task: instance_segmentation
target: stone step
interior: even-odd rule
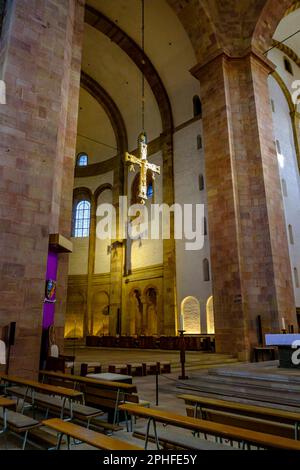
[[[254,380],[263,383],[273,383],[294,385],[296,384],[300,386],[300,372],[287,371],[287,370],[280,372],[280,368],[275,371],[270,368],[257,368],[256,370],[253,368],[245,368],[241,369],[233,367],[231,368],[218,368],[213,370],[209,372],[210,375],[214,375],[225,378],[229,377],[241,380]]]
[[[192,392],[206,393],[218,398],[227,397],[231,397],[244,398],[263,402],[274,403],[300,407],[300,394],[286,391],[280,391],[267,389],[263,389],[242,385],[239,383],[225,384],[221,382],[210,381],[209,373],[196,380],[190,380],[183,384],[178,384],[177,387],[181,389],[188,390]]]
[[[255,389],[270,391],[277,391],[283,393],[300,393],[300,383],[280,382],[273,382],[265,380],[265,381],[255,379],[246,377],[241,377],[223,376],[216,374],[211,373],[214,371],[209,371],[206,380],[211,383],[232,385],[236,387],[246,387],[250,389],[254,388]]]

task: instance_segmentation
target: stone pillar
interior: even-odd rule
[[[257,344],[256,317],[261,314],[264,333],[280,331],[282,316],[289,323],[296,325],[294,298],[279,173],[272,128],[272,122],[267,79],[272,70],[271,62],[252,52],[243,57],[232,59],[222,53],[203,66],[197,66],[191,71],[200,81],[202,102],[209,223],[217,352],[234,353],[241,359],[249,359],[252,347]]]
[[[177,334],[175,329],[176,325],[177,306],[176,299],[176,268],[174,230],[174,214],[171,213],[170,235],[171,235],[169,240],[163,240],[163,315],[164,335],[173,335]],[[174,203],[174,185],[173,162],[173,140],[170,132],[166,135],[162,134],[161,137],[163,164],[163,203],[167,204],[171,207]]]
[[[70,234],[71,211],[68,204],[72,201],[72,191],[78,97],[80,70],[81,33],[83,25],[83,2],[63,0],[42,0],[38,3],[32,0],[8,2],[8,12],[3,25],[3,35],[0,47],[0,78],[6,81],[7,95],[7,105],[0,105],[0,202],[1,224],[0,259],[0,317],[2,326],[12,321],[17,321],[16,342],[12,352],[9,372],[30,377],[36,377],[39,365],[42,316],[49,234],[61,231],[63,235]],[[56,313],[58,317],[58,324],[62,333],[67,281],[67,257],[62,254],[62,264],[58,276]]]
[[[121,311],[122,305],[122,284],[124,265],[124,246],[123,239],[121,235],[121,227],[119,227],[119,197],[123,192],[123,186],[124,170],[122,161],[122,157],[120,154],[119,165],[114,170],[114,181],[112,193],[113,197],[113,204],[116,210],[116,226],[117,240],[111,240],[112,245],[111,258],[111,268],[110,275],[111,273],[110,292],[110,308],[109,331],[112,336],[117,335],[118,313],[119,308],[121,313],[120,318],[124,318]]]
[[[93,303],[93,277],[95,269],[95,258],[96,236],[96,220],[97,202],[93,194],[91,201],[91,207],[90,230],[89,239],[88,262],[88,268],[87,291],[87,316],[84,322],[84,337],[89,334],[89,335],[93,335],[93,328],[94,324],[93,317],[93,309],[92,311]]]

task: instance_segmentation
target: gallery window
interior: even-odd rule
[[[202,138],[200,134],[198,135],[197,136],[197,148],[198,150],[202,149]]]
[[[208,281],[210,281],[210,274],[209,263],[208,259],[204,259],[203,262],[203,280],[207,282]]]
[[[296,288],[299,288],[300,287],[299,282],[299,277],[297,268],[295,266],[294,271],[294,276],[295,284]]]
[[[85,153],[80,153],[79,155],[78,153],[77,160],[77,166],[87,166],[88,164],[88,155]]]
[[[282,191],[284,196],[287,197],[288,195],[286,180],[284,179],[281,180],[282,184]]]
[[[77,238],[81,238],[88,237],[89,235],[90,225],[91,203],[87,200],[83,200],[79,202],[78,203],[76,207],[74,225],[74,231],[73,236]]]
[[[294,244],[294,240],[293,231],[292,225],[289,224],[288,226],[289,238],[290,244]]]

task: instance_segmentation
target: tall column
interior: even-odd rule
[[[2,326],[16,320],[16,342],[12,349],[10,372],[30,377],[35,377],[38,373],[42,324],[42,309],[44,296],[49,234],[57,232],[59,221],[72,216],[68,212],[68,198],[63,196],[61,188],[66,195],[69,187],[72,199],[73,166],[75,147],[72,137],[76,132],[77,111],[71,117],[68,111],[76,109],[78,104],[76,91],[79,87],[80,73],[77,65],[81,51],[79,38],[83,23],[83,3],[78,1],[60,0],[42,0],[37,3],[33,0],[7,2],[8,12],[4,21],[0,49],[0,78],[6,81],[7,105],[0,105],[0,202],[1,224],[0,259],[0,317]],[[61,315],[61,330],[65,303],[60,294],[66,287],[66,263],[58,275],[57,308]]]
[[[256,317],[261,314],[264,333],[280,331],[281,317],[285,317],[286,322],[296,324],[293,290],[279,173],[272,128],[272,121],[267,80],[272,67],[266,59],[252,52],[241,58],[230,58],[222,53],[204,66],[196,66],[191,72],[200,80],[203,117],[203,123],[208,201],[209,229],[210,240],[217,352],[234,353],[241,359],[249,359],[252,346],[257,345]]]
[[[123,186],[124,170],[122,160],[122,156],[120,155],[119,165],[114,170],[113,199],[113,204],[116,210],[116,226],[117,240],[111,240],[112,245],[111,258],[111,264],[110,303],[110,312],[109,327],[110,335],[115,335],[121,331],[117,331],[118,321],[118,311],[119,309],[121,314],[119,318],[122,319],[123,316],[121,311],[122,305],[122,282],[124,266],[124,243],[120,233],[121,227],[119,227],[119,213],[120,209],[119,204],[119,197],[123,192]]]
[[[176,259],[174,233],[174,215],[172,211],[171,215],[170,232],[170,240],[163,240],[163,315],[164,335],[174,335],[178,333],[175,331],[176,323],[175,319],[177,307],[176,302]],[[172,133],[165,134],[167,135],[162,134],[161,137],[163,164],[163,203],[167,204],[171,207],[174,203],[174,185],[173,162],[173,144]]]
[[[89,238],[88,261],[88,269],[87,292],[87,315],[84,322],[84,337],[88,334],[93,336],[93,329],[94,323],[92,306],[93,294],[93,277],[95,269],[95,259],[96,237],[96,218],[97,202],[95,199],[94,194],[91,201],[91,207],[90,230]]]

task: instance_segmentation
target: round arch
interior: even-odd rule
[[[122,29],[102,13],[89,5],[86,5],[85,10],[85,22],[107,36],[112,41],[116,43],[131,59],[144,75],[154,95],[161,115],[163,131],[165,133],[173,131],[173,119],[171,106],[169,98],[160,76],[151,61],[134,40],[129,37]]]
[[[181,310],[183,317],[183,328],[187,334],[201,334],[200,311],[200,303],[197,298],[192,296],[188,296],[182,300],[181,305]]]

